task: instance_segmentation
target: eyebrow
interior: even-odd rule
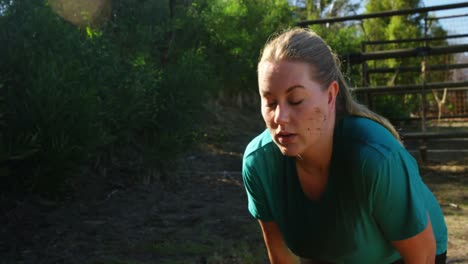
[[[294,90],[298,88],[306,89],[305,88],[305,87],[301,85],[296,85],[289,87],[286,91],[286,93],[289,93]],[[271,95],[271,92],[267,91],[261,91],[262,95]]]

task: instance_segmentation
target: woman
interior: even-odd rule
[[[267,129],[249,143],[244,154],[243,165],[243,176],[248,198],[248,210],[259,221],[271,263],[435,263],[445,263],[447,232],[441,209],[433,195],[421,180],[416,162],[400,143],[398,134],[389,122],[353,100],[347,88],[336,57],[325,42],[312,31],[305,29],[292,29],[277,36],[267,43],[262,53],[258,68],[258,79],[262,113]]]

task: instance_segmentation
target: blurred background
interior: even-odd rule
[[[240,173],[242,153],[247,142],[264,128],[259,111],[256,76],[256,66],[261,48],[272,33],[294,26],[310,27],[325,39],[342,60],[342,68],[356,97],[375,111],[387,117],[400,131],[406,146],[420,162],[422,175],[441,202],[450,227],[449,256],[451,263],[468,263],[468,212],[467,183],[468,161],[468,1],[398,0],[110,0],[0,0],[0,263],[265,263],[266,255],[258,226],[248,214]],[[388,13],[367,18],[362,14]],[[423,8],[439,6],[431,11]],[[402,11],[401,15],[387,12]]]

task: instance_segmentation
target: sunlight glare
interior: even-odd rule
[[[80,26],[99,25],[103,22],[110,17],[111,7],[111,0],[47,0],[54,11],[66,20],[75,25]]]

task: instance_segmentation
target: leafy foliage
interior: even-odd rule
[[[210,60],[214,62],[225,88],[231,91],[237,91],[240,89],[246,91],[255,89],[256,77],[256,65],[259,52],[267,39],[272,33],[284,28],[292,26],[292,8],[288,5],[287,1],[277,0],[262,0],[258,1],[238,0],[229,1],[219,0],[206,0],[207,8],[201,12],[202,20],[205,26],[209,36],[205,45],[211,48],[209,55]]]
[[[1,46],[1,72],[5,79],[4,95],[6,100],[2,110],[5,114],[5,124],[3,136],[12,181],[13,180],[34,189],[58,189],[66,174],[81,157],[85,157],[89,151],[99,144],[100,136],[96,128],[97,124],[95,115],[98,105],[96,92],[88,82],[89,65],[85,55],[88,47],[82,46],[84,39],[76,28],[62,22],[45,6],[33,1],[15,2],[9,10],[9,15],[2,17]]]
[[[258,52],[268,36],[279,28],[291,25],[291,9],[286,1],[223,1],[219,0],[177,1],[142,0],[137,3],[132,0],[113,0],[111,15],[103,26],[97,28],[92,25],[77,28],[52,11],[46,1],[25,0],[21,1],[1,1],[0,29],[0,97],[4,99],[0,105],[1,120],[0,147],[1,174],[5,185],[2,189],[17,192],[33,191],[54,197],[65,192],[70,177],[79,173],[81,166],[99,158],[117,156],[124,160],[134,159],[133,165],[138,173],[145,174],[144,170],[163,171],[169,168],[172,160],[193,142],[204,104],[223,89],[234,93],[255,88],[255,69]],[[112,162],[103,166],[112,166]]]

